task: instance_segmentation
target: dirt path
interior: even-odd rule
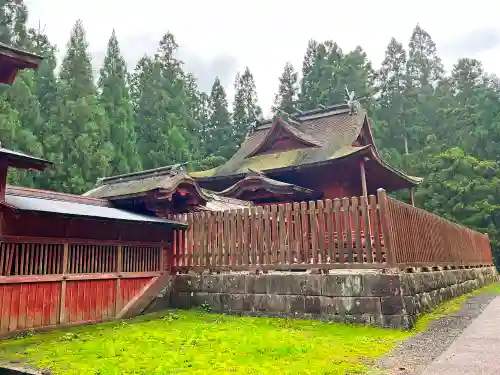
[[[489,294],[482,294],[471,297],[463,306],[461,310],[457,312],[440,318],[432,322],[428,330],[417,334],[404,342],[388,355],[379,360],[378,366],[385,374],[396,375],[421,375],[425,369],[445,351],[483,311],[497,296],[493,293]],[[436,372],[439,374],[445,374],[441,372]],[[424,373],[428,375],[432,373]]]

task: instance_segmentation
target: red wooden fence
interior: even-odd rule
[[[37,239],[17,238],[4,236],[0,246],[0,336],[27,329],[105,320],[116,316],[122,308],[156,278],[160,275],[164,267],[163,245],[156,243],[115,243],[111,242],[91,243],[86,240]]]
[[[391,245],[391,253],[393,257],[393,262],[401,266],[430,266],[449,265],[457,266],[466,265],[493,265],[492,252],[488,235],[480,233],[437,216],[423,210],[393,199],[387,198],[387,221],[390,229],[387,233],[388,241]]]
[[[318,268],[322,269],[337,268],[375,268],[448,265],[453,266],[469,266],[492,265],[492,253],[487,235],[479,233],[414,207],[388,198],[384,190],[379,190],[378,196],[358,197],[277,205],[261,206],[225,212],[205,212],[175,216],[179,220],[185,220],[189,225],[188,231],[175,231],[171,266],[173,271],[200,270],[236,270],[265,269],[276,270]]]
[[[291,204],[262,206],[225,212],[188,214],[176,218],[186,220],[189,225],[188,231],[177,231],[174,239],[172,265],[175,270],[196,269],[220,269],[243,270],[254,268],[265,269],[278,269],[384,267],[386,261],[385,256],[384,239],[382,235],[380,215],[376,196],[359,197]]]

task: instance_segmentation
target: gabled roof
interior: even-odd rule
[[[305,134],[320,145],[316,147],[308,147],[265,154],[258,154],[254,153],[268,138],[275,127],[275,123],[268,121],[257,126],[254,132],[245,139],[238,151],[224,164],[210,170],[191,173],[200,182],[226,178],[230,176],[243,176],[250,169],[268,172],[277,172],[312,165],[317,165],[340,159],[353,157],[357,154],[372,154],[383,167],[394,173],[411,185],[419,184],[420,180],[406,175],[381,161],[378,151],[373,143],[369,119],[365,111],[359,106],[357,111],[352,112],[347,104],[342,104],[329,107],[298,113],[293,115],[297,122],[295,126],[301,137]],[[366,130],[367,138],[372,140],[370,144],[358,146],[354,144],[358,138],[362,129]]]
[[[266,140],[273,127],[272,121],[259,125],[255,130],[243,143],[237,152],[223,165],[211,171],[211,176],[227,176],[244,172],[250,169],[262,171],[314,163],[332,159],[340,158],[359,151],[359,148],[353,147],[352,144],[358,136],[366,118],[365,112],[361,110],[354,114],[350,115],[348,105],[341,105],[319,110],[305,112],[293,115],[300,121],[296,127],[301,135],[306,135],[317,142],[320,146],[291,150],[270,154],[251,156],[254,151]],[[191,175],[198,177],[197,172]],[[202,173],[199,175],[207,176]]]
[[[22,50],[0,43],[0,83],[11,85],[14,81],[18,70],[30,68],[31,69],[36,69],[42,61],[42,57]]]
[[[303,187],[269,178],[263,173],[257,171],[249,170],[245,177],[226,189],[217,194],[227,197],[239,197],[249,188],[253,188],[257,187],[261,189],[277,195],[291,195],[308,196],[312,197],[318,195],[315,191]]]
[[[192,186],[202,200],[207,201],[210,199],[191,176],[184,170],[182,165],[178,164],[175,165],[115,176],[98,180],[95,188],[83,194],[85,196],[112,199],[125,198],[143,195],[151,191],[160,190],[166,194],[173,194],[180,185],[187,184]]]
[[[301,147],[321,147],[321,143],[309,134],[302,132],[299,128],[289,124],[288,122],[281,118],[277,118],[272,124],[264,139],[262,139],[260,143],[258,143],[252,151],[248,153],[247,158],[254,156],[260,153],[265,150],[267,151],[272,148],[275,136],[282,132],[290,136]]]
[[[242,209],[247,208],[252,206],[251,202],[241,200],[231,197],[225,197],[218,194],[209,190],[203,189],[205,194],[209,195],[211,199],[203,206],[198,206],[198,210],[209,211],[222,211]]]

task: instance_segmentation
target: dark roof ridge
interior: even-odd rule
[[[134,172],[118,175],[113,176],[105,177],[98,179],[96,186],[113,183],[119,182],[123,182],[140,178],[144,178],[154,176],[171,175],[171,172],[182,167],[188,163],[179,163],[166,166],[144,170],[142,171]]]
[[[341,103],[343,104],[339,104],[328,106],[319,107],[314,109],[292,113],[290,116],[297,121],[302,121],[314,118],[322,117],[349,112],[349,106],[345,103]],[[260,121],[255,130],[257,131],[266,129],[272,126],[274,122],[273,118]],[[358,106],[358,112],[363,110],[361,106]],[[315,117],[309,117],[313,115]]]
[[[108,200],[99,198],[85,196],[65,193],[48,190],[39,189],[16,186],[10,185],[6,185],[6,194],[11,195],[29,197],[50,200],[64,201],[82,204],[105,206],[111,206],[111,204]]]
[[[8,50],[17,54],[26,56],[42,60],[43,58],[43,56],[14,47],[1,42],[0,43],[0,48],[2,48]]]

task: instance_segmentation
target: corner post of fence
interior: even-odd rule
[[[117,249],[117,255],[116,272],[117,276],[116,280],[115,301],[115,317],[121,309],[122,308],[121,287],[121,273],[123,270],[123,246],[120,244],[118,244]]]
[[[68,272],[69,254],[69,243],[65,242],[63,245],[62,271],[63,279],[62,277],[61,286],[60,302],[59,311],[59,324],[65,324],[67,321],[65,311],[66,313],[66,291],[67,283],[66,276]]]
[[[396,259],[393,246],[392,235],[392,225],[390,215],[390,211],[388,203],[388,198],[385,190],[381,188],[377,190],[377,196],[378,204],[380,212],[380,217],[385,250],[386,254],[386,261],[388,266],[392,268],[396,266]]]

